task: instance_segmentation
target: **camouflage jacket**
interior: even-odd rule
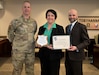
[[[12,20],[9,26],[8,31],[8,38],[11,43],[12,41],[12,47],[14,48],[18,48],[22,49],[27,48],[32,45],[33,45],[34,40],[35,42],[34,35],[36,33],[37,29],[37,24],[35,20],[31,18],[27,19],[26,19],[22,16],[17,19]]]

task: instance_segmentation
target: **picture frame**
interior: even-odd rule
[[[86,25],[87,29],[90,30],[99,30],[99,16],[78,16],[78,21],[83,24]]]

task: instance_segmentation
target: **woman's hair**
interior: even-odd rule
[[[51,9],[50,9],[46,11],[46,19],[47,17],[48,12],[50,12],[54,14],[55,16],[55,20],[57,18],[57,14],[55,10]]]

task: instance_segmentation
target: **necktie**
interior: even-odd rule
[[[69,35],[71,32],[71,28],[72,24],[70,24],[69,27],[68,32],[69,30]]]
[[[72,24],[70,24],[68,28],[68,32],[70,36],[71,33],[71,30]],[[71,35],[70,38],[70,46],[72,44],[71,39]]]

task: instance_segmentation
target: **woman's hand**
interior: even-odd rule
[[[48,49],[53,49],[53,48],[52,44],[50,44],[46,46]]]

